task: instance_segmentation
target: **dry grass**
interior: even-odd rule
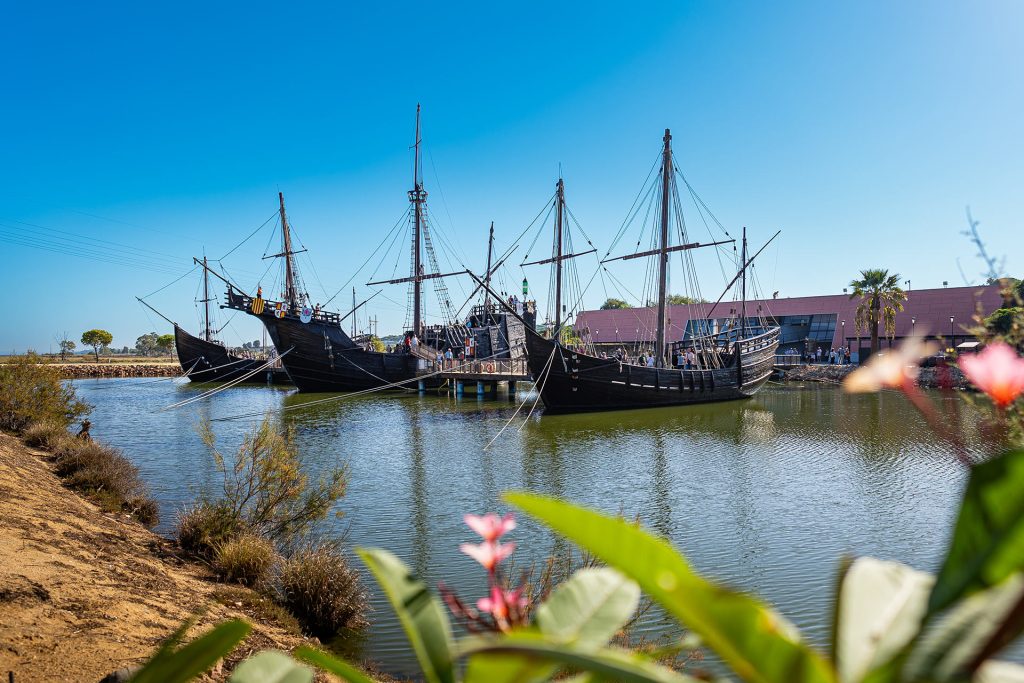
[[[182,511],[178,517],[175,535],[183,549],[197,556],[210,560],[216,556],[218,548],[242,533],[243,528],[239,519],[223,504],[204,501]]]
[[[365,614],[367,610],[367,596],[362,587],[358,573],[350,566],[338,547],[330,544],[324,544],[298,550],[283,563],[279,578],[280,601],[304,626],[309,632],[322,637],[329,637],[346,628],[357,628],[365,624]]]
[[[60,423],[48,420],[44,420],[30,425],[22,432],[22,437],[27,445],[49,451],[53,449],[65,438],[69,436],[66,426]]]
[[[77,439],[66,434],[54,439],[50,449],[53,454],[56,474],[61,477],[68,486],[86,496],[108,512],[122,511],[130,514],[147,526],[154,526],[158,520],[158,512],[156,504],[149,496],[139,476],[138,468],[125,458],[119,450],[93,441]]]
[[[217,549],[212,563],[213,569],[221,581],[252,587],[265,584],[275,563],[279,558],[272,543],[265,538],[251,534],[245,534],[221,544]]]

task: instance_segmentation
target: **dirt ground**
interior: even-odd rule
[[[253,592],[237,588],[239,600],[224,597],[225,587],[212,582],[203,566],[176,556],[174,545],[122,515],[108,515],[62,486],[50,469],[44,453],[30,449],[11,436],[0,434],[0,674],[6,682],[9,670],[17,683],[36,681],[100,681],[107,673],[145,661],[163,639],[190,617],[202,612],[189,638],[228,618],[241,617],[253,624],[253,632],[230,659],[238,660],[252,651],[271,647],[289,650],[306,641],[280,624],[258,621],[249,600],[259,600]],[[214,672],[214,680],[222,679],[231,662]]]

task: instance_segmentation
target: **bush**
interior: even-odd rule
[[[264,584],[278,556],[271,542],[264,538],[251,534],[244,534],[219,545],[213,559],[213,568],[219,579],[226,582],[239,584],[250,587]]]
[[[188,552],[210,560],[214,558],[219,547],[240,535],[245,528],[231,509],[222,503],[203,501],[198,504],[182,511],[179,515],[175,534],[181,547]]]
[[[8,358],[0,366],[0,429],[20,433],[35,422],[47,422],[67,428],[74,421],[89,412],[89,406],[78,400],[71,385],[62,381],[56,369],[43,363],[41,358],[32,352],[24,356]]]
[[[158,520],[158,511],[156,503],[150,499],[145,487],[139,478],[137,467],[125,458],[117,449],[94,442],[63,435],[55,440],[51,450],[53,454],[56,474],[62,478],[69,487],[85,495],[107,512],[122,511],[130,514],[146,526],[154,526]]]
[[[280,601],[313,635],[329,637],[346,628],[355,628],[365,624],[364,616],[367,609],[367,596],[361,585],[358,572],[350,567],[347,560],[336,545],[325,544],[299,549],[283,563],[279,579]]]
[[[22,437],[27,445],[45,450],[52,450],[56,445],[69,436],[66,426],[52,421],[42,421],[31,424],[22,431]]]

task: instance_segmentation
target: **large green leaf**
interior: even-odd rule
[[[357,668],[340,659],[318,650],[305,646],[301,646],[294,651],[293,656],[300,661],[304,661],[339,677],[346,683],[374,683],[372,679]]]
[[[238,620],[230,620],[219,625],[210,631],[176,651],[172,645],[179,640],[187,625],[178,630],[169,640],[132,678],[133,683],[186,683],[209,669],[219,660],[228,654],[249,634],[251,627],[245,622]]]
[[[929,601],[929,615],[933,615],[962,597],[975,591],[996,585],[1013,573],[1024,569],[1024,450],[1016,450],[976,466],[972,469],[949,549]]]
[[[254,655],[237,666],[229,679],[229,683],[311,683],[313,679],[313,672],[308,668],[299,664],[286,654],[276,650],[267,650]]]
[[[1020,613],[1024,598],[1024,574],[1016,573],[996,586],[974,594],[958,603],[939,621],[926,631],[910,652],[903,670],[905,679],[941,682],[967,680],[983,661],[1020,632],[1022,626]]]
[[[440,603],[432,596],[423,582],[413,577],[409,568],[394,555],[382,549],[358,549],[357,552],[375,576],[400,620],[420,664],[424,676],[429,683],[453,683],[455,678],[453,665],[451,628],[446,614]]]
[[[505,496],[509,502],[537,518],[611,566],[628,576],[681,623],[696,633],[741,679],[759,683],[806,683],[835,681],[834,672],[823,658],[801,641],[795,628],[772,610],[753,598],[707,581],[693,571],[686,560],[665,541],[648,534],[630,523],[547,497],[522,493],[510,493]]]
[[[609,568],[585,568],[579,570],[568,580],[559,586],[536,611],[535,623],[547,638],[556,642],[573,643],[583,646],[600,646],[605,644],[626,625],[636,610],[640,596],[639,586],[616,570]]]
[[[541,634],[529,632],[522,632],[494,638],[480,637],[466,639],[461,644],[460,653],[471,655],[477,653],[514,655],[540,662],[548,662],[579,671],[594,673],[599,679],[629,683],[697,683],[695,679],[649,661],[629,651],[611,648],[596,649],[577,645],[551,642]],[[486,679],[475,679],[472,683],[482,682]]]
[[[841,582],[836,604],[835,662],[841,682],[848,683],[860,682],[869,671],[886,663],[900,652],[919,632],[934,577],[901,564],[869,558],[859,558],[846,571]]]
[[[464,683],[540,683],[551,680],[560,667],[557,663],[543,660],[527,654],[503,652],[477,652],[469,656],[465,672]]]

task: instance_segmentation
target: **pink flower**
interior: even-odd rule
[[[464,521],[472,530],[483,538],[487,542],[493,542],[506,533],[516,528],[514,517],[511,513],[507,514],[502,518],[493,513],[488,513],[482,516],[466,514],[464,517]]]
[[[483,612],[489,613],[500,622],[509,620],[510,608],[524,609],[527,602],[522,587],[510,591],[502,590],[496,586],[492,586],[490,596],[482,598],[477,602],[477,608]]]
[[[969,380],[980,390],[989,396],[996,405],[1002,408],[1011,405],[1024,391],[1024,358],[1020,358],[1010,346],[1001,341],[988,346],[978,354],[966,355],[959,360],[960,367]]]
[[[503,545],[492,542],[485,542],[478,545],[468,544],[468,543],[460,545],[460,551],[466,554],[478,562],[486,569],[490,572],[502,561],[508,557],[515,549],[515,543],[508,543]]]
[[[843,382],[844,390],[853,393],[872,393],[884,388],[904,388],[913,383],[918,375],[920,359],[935,352],[936,346],[931,342],[924,342],[918,337],[912,337],[896,348],[873,354],[864,365],[848,375]]]

